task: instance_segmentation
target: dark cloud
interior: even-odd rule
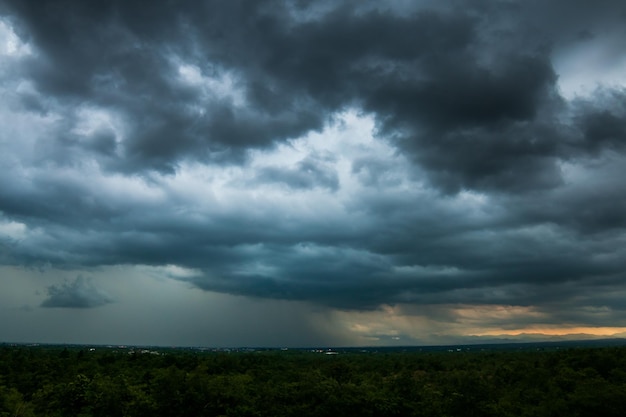
[[[1,162],[9,175],[0,178],[0,259],[9,264],[90,267],[104,265],[178,265],[194,272],[179,278],[205,290],[265,298],[300,300],[346,309],[374,309],[383,304],[463,304],[545,306],[546,317],[577,318],[557,313],[567,305],[619,309],[605,294],[621,287],[626,260],[624,244],[626,107],[624,87],[602,83],[594,92],[573,98],[563,92],[563,68],[594,78],[562,58],[586,43],[598,42],[623,59],[623,3],[616,1],[587,2],[489,1],[451,2],[417,6],[400,2],[318,2],[314,5],[276,1],[138,2],[6,1],[1,10],[18,38],[32,50],[29,54],[9,56],[0,73],[6,98],[0,121],[10,127],[0,133]],[[44,307],[91,307],[111,302],[87,280],[49,287]],[[372,121],[374,132],[341,130],[342,116],[351,111]],[[595,287],[599,295],[579,301]]]
[[[223,54],[234,45],[224,45],[222,31],[233,32],[227,25],[235,19],[247,19],[242,13],[255,13],[256,8],[246,4],[218,11],[223,18],[217,18],[216,5],[209,4],[205,7],[188,2],[175,7],[165,2],[150,8],[131,2],[117,4],[98,2],[88,5],[52,1],[44,3],[18,2],[7,7],[15,14],[20,32],[37,47],[37,56],[24,62],[23,72],[29,75],[40,93],[54,95],[63,105],[81,103],[115,110],[123,114],[126,139],[120,142],[120,158],[107,164],[110,169],[128,171],[152,169],[173,173],[180,158],[192,156],[202,160],[242,159],[241,151],[249,147],[265,147],[278,140],[298,136],[304,132],[321,127],[324,115],[311,101],[305,108],[297,96],[285,94],[283,103],[269,106],[280,94],[264,91],[267,97],[259,102],[252,82],[246,78],[237,81],[246,70],[224,60]],[[231,74],[242,89],[249,92],[250,108],[235,107],[231,99],[180,80],[180,65],[194,65],[204,75]],[[56,137],[62,143],[66,130],[61,128]],[[193,20],[200,18],[203,23],[199,28]],[[201,27],[208,27],[211,33],[201,33]],[[242,34],[246,38],[255,34]]]
[[[112,299],[107,294],[96,288],[91,280],[79,276],[73,281],[64,283],[60,285],[52,285],[47,288],[47,298],[41,303],[41,307],[50,308],[73,308],[82,309],[99,307],[111,303]]]
[[[582,134],[582,143],[581,147],[590,154],[596,155],[603,150],[610,150],[623,152],[626,145],[626,90],[621,91],[599,92],[595,103],[584,102],[579,104],[578,114],[576,114],[577,124]]]
[[[355,13],[352,7],[338,5],[314,20],[296,21],[282,2],[255,4],[242,0],[227,6],[216,2],[171,4],[164,2],[148,8],[133,2],[85,4],[55,1],[42,3],[18,2],[10,6],[27,40],[30,36],[40,55],[25,66],[38,89],[66,101],[78,100],[122,112],[127,131],[126,139],[120,142],[120,158],[106,163],[110,168],[135,171],[149,168],[173,173],[182,158],[242,160],[244,149],[263,147],[321,128],[329,113],[348,105],[359,105],[378,116],[382,134],[396,136],[401,147],[415,155],[416,160],[427,169],[435,184],[449,191],[474,188],[517,191],[558,185],[557,161],[561,155],[553,134],[544,131],[546,123],[554,124],[560,113],[549,47],[552,39],[532,35],[531,18],[536,16],[534,3],[518,5],[471,3],[466,11],[420,10],[401,16],[377,9]],[[201,75],[231,74],[245,101],[245,108],[235,106],[230,98],[203,94],[200,87],[181,83],[179,71],[181,65],[195,65]],[[601,148],[609,139],[598,139],[612,132],[596,132],[593,112],[581,126],[587,139]],[[111,132],[105,142],[93,150],[112,150]],[[554,31],[545,24],[539,34],[547,36]],[[498,27],[504,19],[510,26],[506,31]],[[522,172],[536,173],[531,177],[522,176]],[[624,119],[615,116],[614,125]]]

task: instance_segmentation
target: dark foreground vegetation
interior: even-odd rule
[[[543,351],[366,353],[349,353],[330,355],[302,351],[226,352],[145,351],[124,349],[3,346],[0,350],[0,416],[107,416],[272,416],[517,416],[626,416],[626,347],[613,347]]]

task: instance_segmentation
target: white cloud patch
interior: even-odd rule
[[[578,42],[568,47],[556,50],[554,60],[556,72],[559,76],[558,82],[561,94],[568,99],[592,96],[598,89],[626,89],[626,53],[624,52],[626,44],[624,41],[626,34],[622,27],[613,28],[614,33],[602,32],[598,34],[589,33]]]
[[[217,66],[208,66],[207,70],[211,73],[206,75],[198,65],[183,63],[176,63],[180,60],[174,60],[178,71],[179,81],[184,84],[200,91],[202,99],[208,103],[212,100],[229,100],[235,107],[242,108],[246,105],[245,91],[232,73],[221,69]],[[200,116],[205,114],[201,107],[197,107],[196,110]]]
[[[29,55],[32,53],[31,46],[23,42],[16,34],[8,21],[0,19],[0,56],[3,55],[10,58],[17,58]]]
[[[12,221],[4,221],[4,222],[0,220],[0,240],[4,240],[17,241],[24,239],[27,235],[27,226],[23,223]]]

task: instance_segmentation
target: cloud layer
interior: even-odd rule
[[[0,93],[0,165],[9,175],[0,176],[0,261],[5,265],[73,270],[123,265],[144,265],[176,269],[170,277],[204,290],[262,298],[303,301],[339,310],[374,311],[383,306],[398,306],[405,313],[430,309],[438,318],[457,308],[518,308],[514,321],[498,318],[500,327],[552,324],[625,326],[623,295],[626,266],[626,78],[619,75],[626,64],[626,9],[620,1],[486,2],[387,2],[314,2],[257,1],[156,3],[4,0],[0,7]],[[50,287],[43,307],[88,307],[109,302],[90,283],[80,280]],[[494,325],[485,312],[484,326]]]

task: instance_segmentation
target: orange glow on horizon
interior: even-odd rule
[[[626,337],[626,327],[578,327],[542,328],[530,327],[532,328],[509,330],[493,330],[472,334],[472,336],[498,336],[505,335],[512,336],[529,335],[531,334],[536,335],[557,336],[578,335],[583,334],[595,336],[605,336],[609,337],[621,334]]]

